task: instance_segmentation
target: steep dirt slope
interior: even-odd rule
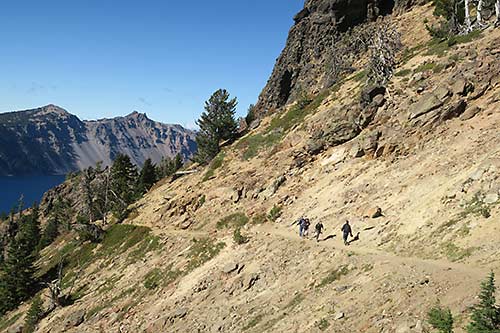
[[[120,225],[110,226],[103,244],[79,244],[68,235],[45,252],[39,266],[49,270],[64,253],[68,261],[63,289],[73,296],[74,304],[52,310],[40,324],[38,332],[395,332],[426,332],[425,313],[437,300],[451,308],[457,319],[456,332],[464,332],[470,308],[477,300],[479,284],[491,270],[499,275],[500,181],[500,85],[499,78],[500,31],[491,29],[451,46],[429,42],[422,20],[431,18],[432,7],[424,6],[397,18],[407,49],[386,94],[375,99],[362,111],[373,110],[369,124],[353,131],[349,118],[359,115],[355,105],[364,82],[361,70],[317,97],[305,107],[290,105],[273,117],[263,119],[259,127],[225,149],[208,168],[193,168],[194,173],[173,180],[165,178],[134,206],[134,212]],[[299,238],[293,222],[304,213],[314,222],[322,221],[327,229],[319,242]],[[349,218],[359,239],[346,248],[340,239],[340,226]],[[12,329],[19,326],[28,305],[8,315]],[[237,229],[249,242],[238,245]],[[383,216],[372,218],[378,206]]]

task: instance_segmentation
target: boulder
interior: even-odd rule
[[[350,122],[340,121],[340,122],[332,124],[324,131],[324,139],[326,143],[330,146],[335,146],[346,142],[351,140],[357,136],[360,132],[359,127],[354,124]]]
[[[345,318],[345,316],[344,312],[337,312],[336,314],[335,312],[334,319],[335,321],[340,320],[344,318]]]
[[[269,198],[274,195],[282,184],[286,181],[286,177],[284,175],[280,175],[276,180],[274,180],[272,184],[267,187],[264,191],[258,195],[265,199]]]
[[[246,277],[244,281],[244,286],[245,290],[248,290],[252,288],[259,279],[260,277],[258,273],[252,273],[247,276]]]
[[[442,101],[432,93],[428,93],[421,97],[418,102],[414,104],[410,107],[409,118],[411,120],[419,117],[442,106],[444,101]]]
[[[385,95],[379,94],[373,98],[372,104],[377,107],[382,107],[386,100],[384,96]]]
[[[465,95],[466,91],[466,81],[463,79],[457,79],[453,85],[452,84],[451,90],[453,94],[462,96]]]
[[[67,329],[71,328],[76,327],[83,323],[85,319],[85,313],[82,309],[78,311],[74,312],[68,316],[66,318],[64,322],[64,327]]]
[[[18,324],[9,328],[7,331],[7,333],[23,333],[24,329],[24,323],[19,323],[21,324]]]
[[[363,214],[363,217],[373,218],[377,218],[382,216],[382,209],[379,207],[373,207],[369,209]]]
[[[471,119],[477,115],[481,110],[480,108],[476,106],[473,106],[469,108],[465,110],[465,111],[460,117],[460,119],[464,121],[467,120]]]
[[[375,97],[380,95],[384,96],[386,92],[386,88],[382,86],[369,86],[365,88],[364,88],[361,93],[361,101],[362,105],[368,105],[374,101]]]
[[[448,88],[444,86],[439,86],[439,87],[435,89],[432,93],[435,97],[442,102],[443,102],[450,96],[450,92]]]
[[[381,132],[377,130],[374,130],[366,135],[363,139],[362,141],[363,143],[362,148],[365,154],[374,155],[376,150],[377,150],[379,137],[380,139]]]
[[[496,193],[489,193],[485,195],[483,202],[486,204],[492,204],[496,203],[499,199],[499,195]]]
[[[223,273],[228,274],[229,274],[237,270],[239,266],[238,263],[234,263],[229,263],[224,266],[222,270]]]
[[[348,156],[352,158],[359,158],[363,156],[364,156],[365,153],[358,142],[357,142],[353,144],[348,153]]]
[[[468,104],[462,99],[448,107],[442,112],[440,116],[440,120],[443,121],[451,119],[459,116],[465,112],[467,105]]]

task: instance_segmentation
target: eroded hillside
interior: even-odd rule
[[[40,261],[41,273],[53,270],[63,255],[66,260],[62,290],[71,295],[72,305],[53,308],[40,323],[38,332],[398,332],[427,332],[426,313],[438,300],[456,315],[456,332],[463,332],[469,316],[469,307],[476,302],[480,283],[490,270],[499,273],[500,181],[500,30],[491,28],[479,34],[464,36],[453,45],[431,41],[422,20],[433,20],[431,7],[427,4],[393,19],[400,31],[406,48],[386,92],[377,91],[362,108],[358,101],[366,79],[361,64],[355,73],[308,101],[291,104],[261,121],[260,126],[228,147],[206,168],[193,167],[193,172],[176,179],[164,179],[132,207],[132,214],[121,224],[109,226],[101,244],[81,243],[70,234],[60,238],[44,252]],[[305,214],[314,222],[322,221],[327,229],[319,242],[299,237],[292,223]],[[27,303],[6,317],[0,328],[18,328],[28,307]],[[347,247],[341,241],[340,226],[348,218],[359,238]],[[46,297],[46,307],[52,307]]]

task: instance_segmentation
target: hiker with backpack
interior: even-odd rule
[[[322,231],[324,228],[324,227],[320,220],[315,226],[315,237],[317,242],[319,242],[319,237],[322,232]]]
[[[345,245],[349,245],[349,243],[347,240],[349,235],[352,237],[354,237],[352,233],[352,230],[348,220],[347,219],[345,223],[342,227],[341,230],[343,233],[343,237],[344,243]]]
[[[302,238],[304,234],[305,219],[304,216],[301,216],[297,221],[292,224],[293,225],[298,225],[299,227],[299,237],[301,237]]]
[[[308,237],[309,233],[310,222],[309,218],[304,218],[303,229],[303,237]]]

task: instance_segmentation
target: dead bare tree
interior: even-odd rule
[[[387,21],[384,20],[379,22],[374,26],[369,44],[369,52],[370,52],[367,75],[371,83],[379,85],[385,85],[392,76],[396,67],[397,53],[402,47],[401,36],[397,29]]]

